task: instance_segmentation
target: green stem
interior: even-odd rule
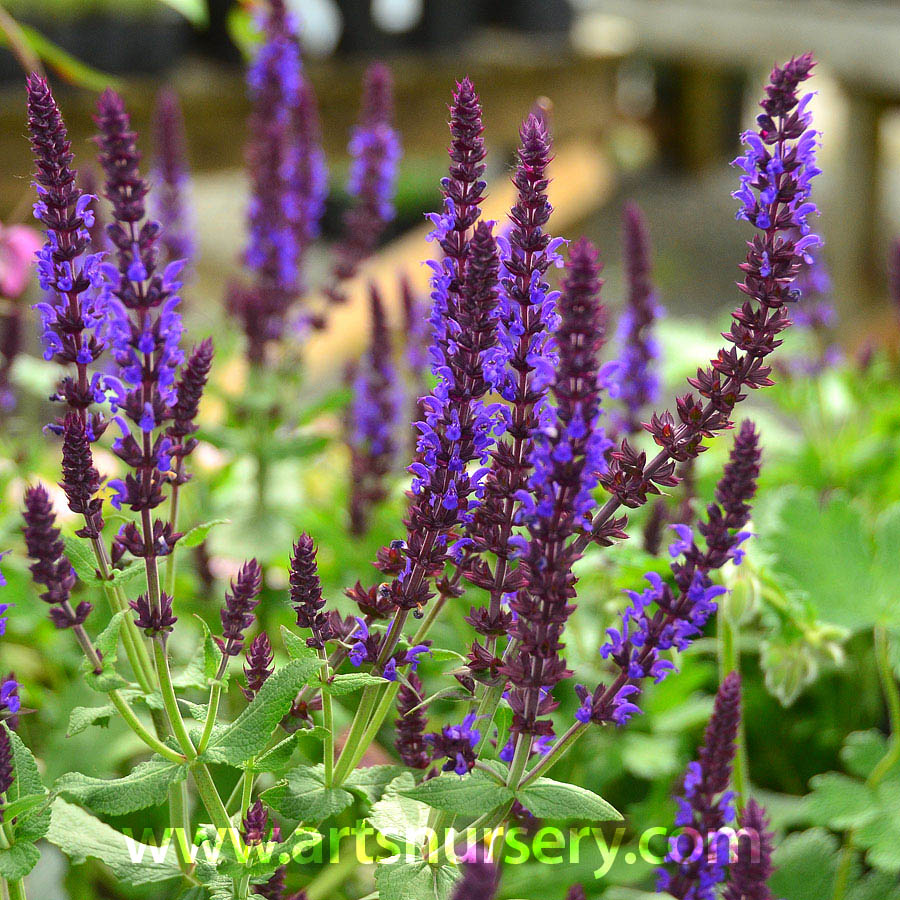
[[[328,690],[323,689],[321,694],[323,709],[323,724],[326,734],[323,744],[324,777],[326,788],[331,788],[334,778],[334,725],[332,699]],[[326,651],[322,648],[318,651],[323,663],[321,669],[323,686],[327,685],[331,675]]]
[[[154,655],[164,708],[174,735],[185,756],[190,760],[196,759],[197,754],[180,713],[170,671],[167,652],[162,639],[156,639],[153,643]]]
[[[342,854],[336,864],[324,866],[313,880],[305,887],[304,892],[308,900],[326,900],[335,896],[339,887],[345,882],[348,876],[357,867],[357,861],[355,853]]]
[[[201,799],[214,824],[218,828],[231,829],[231,821],[208,769],[204,764],[197,762],[192,767],[194,779]]]
[[[186,761],[185,757],[164,744],[149,731],[140,721],[132,709],[117,690],[109,692],[110,700],[122,718],[131,730],[151,749],[170,761],[180,764]]]
[[[186,839],[190,832],[189,802],[187,782],[183,779],[180,783],[171,785],[168,790],[170,822],[174,832],[175,827],[181,829]],[[183,851],[183,842],[176,839],[175,844],[176,856],[179,867],[186,876],[190,875],[193,869],[193,865],[190,859]]]
[[[334,769],[334,786],[340,786],[346,779],[353,768],[353,757],[368,723],[370,714],[374,708],[380,687],[376,686],[368,686],[364,690],[342,750],[339,756]]]
[[[726,611],[723,607],[718,614],[719,662],[719,679],[721,684],[730,673],[734,672],[740,675],[739,633],[738,624],[730,619]],[[733,787],[736,795],[735,800],[738,813],[742,812],[747,801],[750,782],[745,732],[743,717],[739,721],[735,749],[735,756],[732,777]]]
[[[11,900],[26,900],[26,895],[24,883],[24,879],[18,879],[14,881],[8,881],[4,879],[0,882],[3,886],[6,894]],[[0,848],[4,849],[8,849],[14,845],[14,837],[10,823],[4,821],[0,830]]]
[[[539,760],[537,764],[529,770],[525,776],[518,784],[518,789],[525,787],[555,765],[575,742],[587,729],[588,725],[576,721],[567,731],[553,746],[550,752]]]
[[[198,744],[197,751],[199,755],[205,752],[210,740],[216,720],[221,696],[221,685],[218,680],[210,688],[210,694],[208,708],[203,730]]]

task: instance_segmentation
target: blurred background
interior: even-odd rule
[[[730,304],[745,231],[733,218],[735,173],[727,165],[736,154],[739,130],[752,121],[751,100],[772,63],[809,49],[818,57],[816,119],[823,132],[819,197],[826,248],[822,256],[831,270],[844,340],[852,349],[881,328],[888,313],[886,256],[889,241],[900,229],[900,55],[900,4],[863,0],[623,0],[293,0],[291,5],[302,24],[307,67],[320,102],[332,184],[325,238],[340,224],[348,130],[357,114],[360,74],[371,57],[389,61],[397,80],[398,122],[404,145],[396,233],[421,222],[422,213],[436,208],[447,137],[446,106],[454,78],[470,73],[483,97],[493,177],[503,182],[520,119],[538,99],[550,109],[558,149],[586,147],[590,155],[561,153],[555,176],[573,200],[570,210],[558,208],[567,237],[584,231],[605,250],[610,297],[617,295],[621,200],[637,198],[652,224],[659,293],[674,316],[703,317]],[[222,289],[201,290],[211,275],[218,286],[237,264],[243,231],[245,181],[241,168],[247,111],[241,61],[252,34],[250,7],[231,0],[9,0],[2,4],[7,49],[1,51],[0,220],[8,224],[29,212],[29,150],[23,136],[22,73],[10,47],[8,29],[15,28],[56,73],[75,83],[62,96],[81,166],[88,160],[94,90],[113,79],[128,97],[138,131],[146,132],[155,94],[162,83],[175,87],[184,106],[201,243],[198,294],[215,305]]]

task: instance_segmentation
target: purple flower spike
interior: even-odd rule
[[[71,591],[76,581],[75,572],[64,552],[64,545],[55,522],[55,515],[49,495],[43,485],[29,487],[25,492],[23,517],[25,522],[24,534],[28,556],[33,560],[30,570],[34,581],[47,589],[40,597],[51,606],[50,617],[58,629],[72,628],[83,624],[92,608],[90,603],[83,601],[73,609],[70,602]]]
[[[424,698],[424,688],[420,679],[414,672],[407,677],[408,684],[401,684],[398,692],[397,705],[398,717],[395,721],[396,735],[395,746],[404,764],[412,768],[426,769],[430,763],[424,732],[427,725],[427,716],[425,710],[421,705]]]
[[[391,340],[381,296],[373,283],[370,288],[371,322],[371,339],[369,347],[359,366],[358,373],[353,386],[353,399],[349,417],[351,465],[350,528],[352,534],[365,534],[371,508],[384,500],[387,495],[385,480],[390,472],[397,449],[395,435],[399,430],[400,396],[396,373],[391,360]]]
[[[255,608],[258,604],[258,595],[262,587],[262,571],[256,559],[252,559],[242,565],[235,579],[231,581],[230,590],[226,592],[224,608],[219,612],[223,628],[223,636],[214,638],[223,654],[223,663],[231,656],[237,656],[244,647],[244,632],[253,624]]]
[[[265,632],[261,632],[252,642],[247,652],[244,672],[247,684],[242,690],[247,700],[252,700],[265,682],[274,673],[274,653],[268,637]]]
[[[395,216],[393,201],[396,188],[397,166],[402,153],[399,133],[394,126],[394,105],[392,76],[386,65],[376,62],[369,67],[364,76],[362,101],[359,121],[352,131],[348,149],[351,159],[347,190],[351,205],[345,216],[343,238],[336,250],[337,258],[333,274],[336,282],[328,292],[331,300],[337,303],[347,300],[339,283],[353,276],[360,262],[370,255],[376,247],[387,226]]]
[[[316,549],[311,537],[304,532],[295,543],[291,560],[290,596],[297,618],[297,626],[311,630],[313,635],[306,640],[309,647],[321,650],[335,635],[328,616],[324,611],[325,603],[318,574],[316,559]]]
[[[106,341],[102,333],[106,316],[104,297],[101,290],[100,265],[102,254],[86,254],[89,243],[89,229],[94,222],[90,206],[94,197],[79,190],[72,165],[73,156],[65,124],[46,81],[34,73],[27,80],[28,104],[28,123],[36,167],[34,182],[38,196],[33,213],[46,229],[47,241],[36,256],[39,284],[49,297],[35,306],[42,318],[44,357],[74,369],[75,374],[64,376],[55,395],[84,420],[92,419],[89,431],[94,441],[102,433],[104,424],[98,416],[88,417],[87,409],[96,402],[96,383],[91,380],[87,368],[102,355]]]
[[[261,844],[266,839],[268,827],[268,812],[261,800],[257,800],[248,810],[242,821],[242,834],[244,842],[249,846]]]
[[[64,491],[71,511],[84,517],[85,526],[76,532],[78,536],[94,539],[99,537],[104,524],[102,513],[102,499],[97,496],[102,480],[93,464],[93,460],[90,440],[84,423],[77,413],[70,413],[65,418],[63,428],[62,470],[63,480],[60,484]]]
[[[727,834],[717,835],[720,830],[734,822],[733,793],[728,790],[735,753],[740,718],[741,684],[739,675],[733,671],[723,681],[716,696],[714,709],[706,730],[698,761],[690,763],[684,779],[684,793],[678,800],[679,811],[676,817],[676,825],[683,828],[690,826],[706,840],[710,835],[711,846],[698,855],[689,832],[670,841],[669,860],[677,865],[674,873],[662,870],[658,887],[680,900],[714,900],[717,886],[724,881],[726,866],[729,860],[729,843]]]
[[[619,322],[616,342],[619,348],[618,366],[614,378],[619,400],[625,409],[615,417],[616,431],[624,435],[633,436],[642,432],[642,415],[647,408],[658,401],[660,386],[658,364],[660,349],[653,332],[654,323],[665,312],[657,303],[651,277],[650,248],[646,222],[638,206],[629,202],[624,210],[624,261],[628,288],[627,303]]]
[[[183,118],[177,94],[172,90],[163,88],[157,95],[154,117],[154,137],[155,161],[152,180],[155,188],[153,193],[154,211],[163,228],[160,244],[166,261],[195,259],[195,243],[192,236],[193,225],[190,204],[190,180],[186,152],[186,143]]]
[[[14,781],[14,768],[11,741],[7,727],[0,721],[0,797],[3,797],[12,786]],[[2,821],[2,813],[0,813],[0,821]]]
[[[605,337],[605,312],[599,298],[601,284],[597,251],[584,239],[572,247],[559,304],[560,323],[555,336],[559,360],[553,387],[556,406],[548,409],[534,436],[530,493],[520,490],[521,516],[529,531],[528,549],[522,561],[525,573],[524,585],[514,596],[510,604],[517,617],[511,631],[521,645],[517,657],[501,669],[515,686],[509,697],[514,714],[511,732],[538,737],[552,735],[552,725],[546,715],[556,707],[550,691],[562,679],[571,674],[560,655],[562,631],[573,608],[569,602],[575,594],[572,566],[579,556],[569,541],[593,504],[592,493],[608,442],[598,424],[600,412],[599,352]]]
[[[462,877],[457,884],[453,896],[453,900],[494,900],[499,884],[499,872],[496,864],[488,860],[478,859],[464,864]]]
[[[183,471],[184,459],[193,452],[199,442],[192,436],[199,428],[196,422],[199,406],[211,368],[214,350],[212,340],[207,338],[194,348],[182,369],[175,390],[175,401],[171,409],[172,424],[166,429],[166,434],[172,443],[170,454],[176,461],[176,471],[172,479],[174,484],[179,485],[185,483],[191,476]]]

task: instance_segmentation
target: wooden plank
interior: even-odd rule
[[[396,319],[400,309],[399,273],[405,273],[416,291],[427,293],[430,269],[422,263],[434,255],[436,247],[425,239],[432,226],[428,223],[398,239],[362,265],[360,272],[346,286],[348,302],[331,310],[327,329],[310,337],[304,355],[310,378],[314,380],[331,380],[339,376],[346,362],[356,357],[362,350],[368,337],[368,284],[375,283],[382,294],[389,317]],[[550,223],[553,234],[568,236],[568,230],[609,199],[614,182],[613,168],[597,146],[584,142],[572,142],[558,148],[552,165],[549,195],[554,211]],[[504,223],[515,196],[514,187],[508,179],[501,183],[489,185],[483,211],[485,218]],[[314,295],[308,300],[316,307],[325,302],[321,295]]]

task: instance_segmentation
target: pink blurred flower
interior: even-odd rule
[[[28,226],[18,225],[7,227],[0,225],[0,295],[13,299],[18,298],[26,289],[31,273],[31,267],[35,252],[41,247],[42,241],[38,232]]]

